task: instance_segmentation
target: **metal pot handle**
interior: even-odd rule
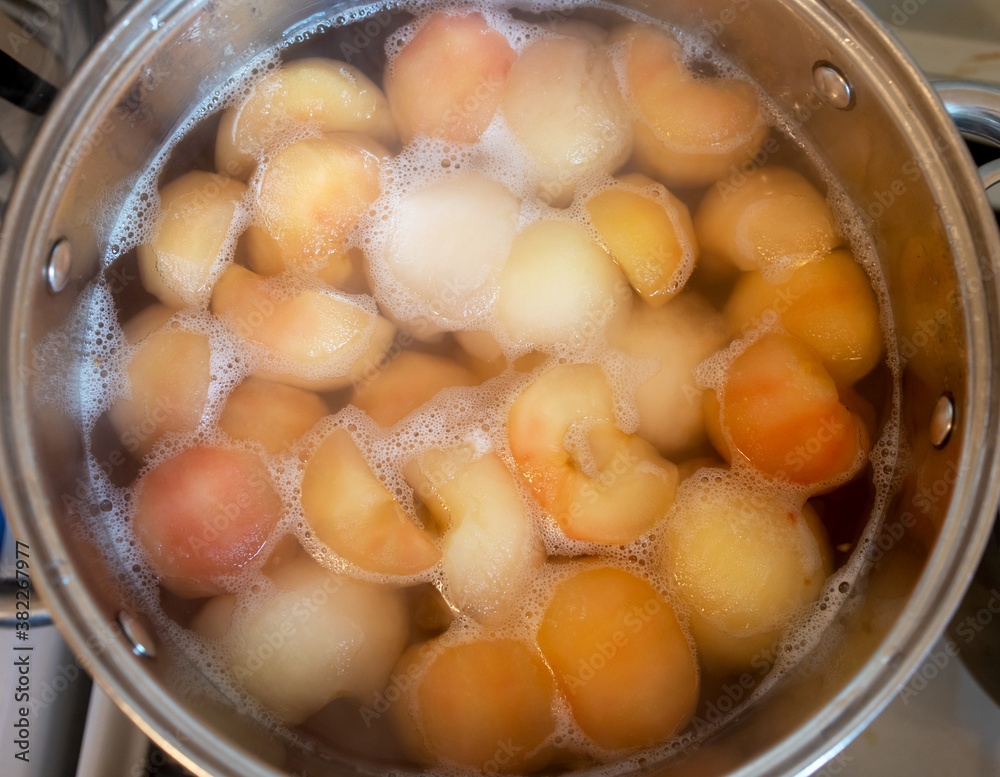
[[[955,81],[957,82],[935,82],[934,86],[947,111],[963,136],[969,139],[1000,147],[1000,89],[974,83]],[[1000,182],[1000,158],[979,167],[979,174],[985,189]]]

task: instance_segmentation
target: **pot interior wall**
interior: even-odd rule
[[[908,645],[903,635],[891,650],[884,642],[905,609],[910,619],[921,617],[913,593],[930,574],[941,575],[970,529],[969,503],[952,497],[980,472],[979,447],[969,444],[985,431],[969,428],[973,403],[984,403],[985,377],[972,382],[970,367],[987,346],[970,336],[967,321],[984,315],[974,300],[992,291],[992,278],[976,264],[979,251],[965,215],[978,207],[950,189],[944,170],[964,163],[953,134],[928,107],[926,93],[900,97],[888,85],[911,82],[907,66],[885,56],[885,43],[846,2],[803,9],[782,1],[629,2],[629,6],[692,31],[750,74],[790,118],[797,133],[813,142],[862,214],[883,264],[903,366],[901,423],[911,447],[913,462],[888,513],[867,575],[855,589],[838,625],[803,669],[702,749],[680,760],[648,767],[664,774],[727,774],[759,758],[761,774],[807,757],[807,750],[788,737],[807,726],[818,739],[841,736],[864,686],[880,675],[868,660],[877,650],[887,657]],[[45,210],[38,230],[29,233],[19,285],[28,301],[17,324],[26,335],[16,354],[27,373],[28,397],[54,376],[31,372],[33,348],[68,319],[76,297],[99,269],[99,253],[106,248],[106,218],[191,105],[213,92],[237,66],[315,14],[331,15],[330,6],[307,2],[226,0],[200,4],[162,3],[155,7],[159,38],[146,31],[153,5],[144,6],[103,50],[104,76],[86,70],[90,91],[100,82],[101,94],[74,93],[75,117],[61,133],[65,146],[38,201]],[[188,756],[201,750],[193,719],[165,723],[142,704],[152,697],[189,710],[260,758],[313,774],[377,770],[322,750],[312,756],[281,747],[200,691],[185,657],[162,641],[154,661],[132,657],[115,623],[119,611],[135,609],[80,527],[79,512],[92,509],[86,493],[82,444],[71,418],[50,406],[32,414],[31,444],[24,454],[40,474],[35,489],[55,520],[52,567],[79,586],[78,593],[53,596],[57,603],[87,601],[99,624],[63,616],[74,642],[158,734]],[[73,277],[64,293],[50,294],[38,269],[56,238],[68,238],[74,249]],[[812,69],[817,62],[833,63],[855,88],[850,110],[830,108],[815,92]],[[944,393],[954,398],[958,416],[949,442],[939,450],[929,443],[929,424],[935,404]],[[706,722],[742,698],[745,688],[720,688],[715,713],[703,709]],[[253,762],[221,750],[216,759],[246,770]],[[944,559],[927,564],[929,553],[942,543]],[[98,638],[88,645],[87,630]]]

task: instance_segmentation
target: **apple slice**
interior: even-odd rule
[[[803,342],[788,334],[772,333],[764,336],[739,355],[728,368],[721,392],[721,422],[728,444],[743,455],[754,467],[769,476],[806,487],[815,493],[833,488],[849,479],[863,466],[870,448],[870,437],[862,419],[842,404],[836,385],[816,352]]]
[[[639,414],[639,436],[656,446],[662,455],[672,459],[688,454],[705,440],[705,430],[702,409],[702,390],[695,381],[694,371],[697,366],[726,343],[727,328],[723,319],[704,298],[694,292],[683,292],[661,308],[653,308],[643,304],[635,305],[627,325],[610,337],[611,345],[638,359],[655,359],[657,372],[639,386],[636,397]]]
[[[205,335],[189,331],[159,328],[174,312],[168,308],[157,305],[147,309],[127,323],[123,329],[126,339],[137,347],[126,369],[131,391],[129,398],[118,398],[109,409],[108,417],[126,448],[138,458],[146,457],[163,434],[193,431],[198,428],[203,414],[211,381],[209,340]]]
[[[614,567],[590,566],[557,584],[538,631],[538,645],[569,701],[576,722],[600,747],[610,750],[631,749],[658,744],[680,730],[696,710],[699,691],[699,675],[693,651],[670,605],[648,582]]]
[[[824,256],[840,243],[834,215],[820,192],[800,173],[783,167],[762,167],[747,175],[744,183],[738,188],[715,186],[706,193],[694,217],[695,228],[702,251],[746,271],[761,270],[779,280],[798,266]]]
[[[233,177],[247,179],[261,156],[280,133],[298,130],[304,125],[325,132],[346,132],[364,134],[385,145],[392,145],[399,140],[386,99],[379,87],[355,67],[344,62],[322,58],[307,58],[286,64],[254,85],[250,94],[239,105],[224,111],[216,139],[215,162],[217,169]]]
[[[384,574],[413,575],[431,567],[440,559],[441,553],[426,532],[415,524],[374,473],[346,429],[335,428],[308,460],[302,482],[302,505],[306,519],[318,538],[346,560],[367,571]]]
[[[733,332],[740,332],[759,324],[766,315],[777,315],[786,330],[814,348],[839,386],[850,386],[872,370],[881,359],[883,344],[878,305],[865,271],[847,250],[835,250],[822,259],[800,266],[783,282],[771,285],[759,272],[747,273],[740,278],[726,305],[725,312]]]
[[[293,294],[285,294],[271,282],[238,265],[231,265],[220,278],[213,292],[212,310],[243,338],[260,346],[276,358],[274,367],[260,370],[259,375],[285,383],[319,391],[344,387],[356,380],[383,355],[391,343],[395,330],[389,322],[344,298],[307,289]]]
[[[683,485],[664,531],[662,563],[664,572],[688,612],[690,626],[703,662],[716,674],[746,671],[755,666],[754,659],[774,655],[780,635],[818,597],[832,569],[832,552],[822,524],[810,506],[798,507],[776,494],[746,490],[745,485],[735,482],[727,470],[704,469]]]
[[[281,242],[272,237],[263,227],[251,224],[244,233],[240,247],[244,250],[243,261],[254,272],[265,277],[271,277],[287,271],[314,275],[327,284],[351,293],[364,293],[368,291],[367,282],[364,276],[364,253],[358,248],[339,248],[326,255],[291,257],[283,253]]]
[[[683,65],[680,45],[660,30],[651,26],[632,24],[613,32],[608,43],[623,42],[625,46],[625,75],[628,100],[637,117],[634,127],[634,158],[640,169],[670,187],[694,187],[708,185],[730,173],[731,166],[738,166],[758,152],[767,137],[768,129],[756,90],[750,83],[732,78],[694,78]]]
[[[429,401],[441,391],[454,386],[474,386],[477,382],[475,375],[468,369],[445,357],[406,350],[380,370],[371,381],[357,384],[350,402],[363,410],[379,425],[385,427],[392,426]]]
[[[195,618],[191,628],[197,633],[217,634],[223,630],[221,640],[229,671],[237,683],[279,719],[291,725],[299,724],[338,697],[349,697],[365,704],[386,685],[391,671],[404,649],[409,630],[403,592],[399,589],[362,583],[330,572],[308,558],[276,568],[271,576],[276,591],[262,602],[250,602],[247,607],[235,607],[235,601],[221,597],[211,601]]]
[[[223,250],[239,205],[246,191],[245,185],[222,175],[193,170],[166,184],[160,191],[160,211],[155,233],[150,241],[139,246],[137,252],[140,279],[144,287],[166,305],[176,308],[207,305],[213,280],[222,268]]]
[[[634,289],[652,306],[661,306],[681,290],[694,268],[697,252],[694,230],[687,207],[662,186],[641,174],[630,174],[617,179],[624,185],[607,188],[587,200],[586,209],[589,218],[612,257],[620,264]]]
[[[562,345],[579,345],[600,337],[611,323],[626,313],[631,301],[631,291],[622,273],[603,249],[589,237],[583,227],[569,221],[543,220],[531,224],[515,237],[508,259],[500,274],[495,316],[508,340],[521,347],[551,348]]]
[[[525,48],[511,68],[503,94],[502,109],[505,120],[538,169],[539,179],[537,193],[542,200],[557,207],[567,207],[572,200],[576,186],[585,177],[613,173],[627,158],[631,147],[632,135],[626,107],[621,95],[611,59],[603,46],[595,46],[583,37],[540,37]]]
[[[553,678],[541,657],[524,643],[511,639],[473,640],[456,644],[443,645],[439,642],[415,646],[407,651],[397,666],[393,676],[416,678],[403,689],[403,698],[391,710],[414,759],[431,763],[448,762],[489,772],[530,772],[542,745],[555,729]]]
[[[389,154],[383,146],[363,136],[334,133],[305,139],[286,147],[270,160],[260,177],[258,203],[262,226],[277,243],[285,265],[323,259],[342,250],[344,238],[380,193],[380,162]]]
[[[407,143],[421,135],[458,143],[473,143],[479,138],[494,116],[511,66],[516,55],[505,37],[488,25],[481,14],[454,15],[446,12],[435,12],[421,22],[418,30],[388,64],[384,81],[387,96],[403,140]]]
[[[251,376],[234,389],[228,398],[218,421],[219,428],[234,439],[260,443],[267,453],[274,455],[286,452],[301,437],[329,412],[329,408],[321,398],[312,392]]]
[[[137,539],[145,551],[151,567],[166,588],[180,597],[194,598],[222,593],[226,590],[217,579],[237,575],[257,558],[282,514],[282,504],[274,489],[266,468],[256,455],[244,451],[199,446],[187,449],[147,471],[136,483],[132,524]]]
[[[498,623],[513,613],[528,582],[530,571],[544,563],[544,548],[534,531],[512,475],[497,455],[491,452],[478,457],[471,443],[444,450],[427,450],[404,467],[404,476],[445,531],[442,541],[443,567],[447,580],[451,604],[482,623]]]
[[[673,500],[678,483],[676,466],[658,455],[653,447],[635,435],[627,435],[616,428],[613,394],[599,366],[587,364],[563,364],[546,371],[518,396],[511,408],[508,421],[508,435],[512,453],[524,477],[542,506],[549,511],[569,538],[607,544],[624,544],[635,540],[663,517]],[[586,450],[567,443],[571,431],[583,431],[586,436]]]

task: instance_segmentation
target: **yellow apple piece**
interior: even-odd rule
[[[289,271],[313,275],[327,284],[351,293],[363,293],[369,291],[364,276],[364,255],[360,248],[337,248],[330,253],[316,257],[310,256],[294,258],[286,257],[281,248],[281,243],[262,227],[251,224],[244,233],[242,246],[245,250],[245,264],[254,272],[267,278]]]
[[[456,386],[473,386],[478,382],[475,375],[468,369],[446,357],[411,351],[404,351],[381,369],[371,381],[357,384],[350,402],[363,410],[379,425],[385,427],[393,426],[421,406],[428,402],[442,390]]]
[[[665,514],[674,498],[678,481],[675,465],[659,456],[651,445],[635,435],[625,434],[616,427],[613,394],[599,366],[588,364],[563,364],[544,372],[517,397],[509,412],[508,433],[511,450],[521,472],[541,505],[551,514],[569,538],[607,544],[624,544],[632,541],[651,528]],[[571,431],[585,435],[585,444],[567,444],[567,436]]]
[[[196,598],[226,592],[218,578],[235,576],[257,558],[282,515],[282,504],[273,487],[267,469],[257,456],[245,451],[200,446],[186,449],[145,472],[137,482],[131,522],[136,538],[145,551],[150,566],[167,589],[181,597]]]
[[[820,192],[801,174],[791,169],[779,167],[762,167],[746,176],[746,181],[733,191],[718,185],[710,189],[703,198],[694,216],[694,225],[701,251],[745,271],[760,270],[780,278],[798,266],[823,257],[840,243],[834,215]]]
[[[869,435],[861,418],[842,404],[836,385],[817,353],[797,338],[782,332],[765,335],[739,355],[728,368],[721,391],[721,423],[728,443],[755,467],[766,475],[807,487],[814,492],[828,490],[852,477],[865,462],[870,446]]]
[[[566,207],[572,200],[576,185],[586,177],[612,173],[626,160],[631,146],[632,134],[627,111],[610,58],[604,46],[596,46],[581,37],[540,37],[525,48],[511,68],[503,95],[502,112],[514,135],[536,165],[539,177],[537,196],[557,207]]]
[[[332,431],[308,460],[302,482],[302,506],[306,519],[317,538],[346,560],[369,572],[398,575],[416,574],[436,564],[442,555],[429,535],[411,519],[372,470],[348,431],[339,427]]]
[[[454,174],[439,181],[405,195],[391,213],[383,260],[390,274],[425,305],[430,315],[458,321],[488,308],[497,276],[507,259],[517,229],[520,203],[504,186],[480,174]]]
[[[670,605],[649,583],[621,569],[601,566],[587,568],[558,583],[546,608],[538,634],[539,647],[569,701],[573,716],[583,731],[601,747],[610,750],[633,749],[662,742],[681,729],[694,713],[699,694],[699,675],[693,650]]]
[[[246,691],[282,721],[295,726],[335,699],[345,696],[366,704],[385,687],[392,669],[405,648],[409,627],[403,594],[400,589],[366,584],[330,572],[307,558],[278,567],[270,575],[275,591],[268,598],[239,608],[222,596],[212,601],[195,617],[191,628],[198,633],[219,634],[228,618],[230,624],[220,639],[230,674]]]
[[[883,344],[878,305],[867,275],[848,250],[834,250],[824,258],[804,265],[795,270],[786,281],[772,285],[758,272],[747,273],[740,278],[727,303],[725,313],[733,331],[739,333],[758,324],[769,314],[779,317],[784,329],[813,347],[838,385],[850,386],[871,371],[881,359]]]
[[[655,446],[662,455],[673,460],[696,449],[706,439],[702,406],[702,392],[694,376],[695,368],[726,343],[727,328],[724,320],[703,297],[694,292],[683,292],[661,308],[653,308],[643,304],[635,305],[626,325],[609,339],[613,346],[638,359],[653,359],[656,372],[639,386],[636,395],[639,418],[638,435]]]
[[[679,292],[692,272],[697,256],[697,241],[687,207],[666,189],[648,177],[638,174],[629,174],[618,179],[622,185],[606,188],[586,201],[586,210],[589,218],[612,257],[619,263],[632,286],[650,305],[660,306]]]
[[[223,267],[223,251],[230,237],[231,227],[246,189],[245,185],[222,175],[193,170],[166,184],[159,192],[160,210],[154,234],[150,241],[139,246],[137,251],[139,274],[143,287],[165,304],[176,308],[205,305],[209,297],[212,283]]]
[[[555,730],[553,677],[541,657],[525,643],[512,639],[476,640],[446,645],[431,643],[412,647],[404,655],[393,675],[416,678],[404,690],[400,702],[391,708],[415,759],[435,763],[449,763],[480,769],[488,773],[526,771],[544,742]]]
[[[710,184],[730,173],[731,166],[740,164],[758,152],[769,132],[756,90],[749,82],[731,78],[694,78],[683,65],[680,46],[663,32],[650,26],[630,25],[613,33],[609,42],[625,42],[625,74],[627,99],[635,115],[633,157],[640,169],[670,187],[696,187]]]
[[[258,204],[262,228],[277,242],[282,260],[287,265],[322,260],[342,250],[344,238],[380,193],[379,177],[381,161],[389,153],[376,142],[361,136],[335,133],[305,139],[288,146],[272,158],[260,178]]]
[[[282,132],[294,131],[305,126],[323,133],[348,132],[366,135],[384,145],[391,145],[399,141],[386,98],[379,88],[357,68],[344,62],[323,58],[309,58],[291,62],[256,83],[251,92],[240,104],[224,111],[216,139],[215,162],[217,169],[230,176],[247,180],[259,158]]]
[[[832,552],[821,522],[810,506],[798,507],[778,495],[746,490],[746,486],[733,480],[726,470],[703,469],[681,487],[675,506],[669,515],[663,538],[662,569],[688,613],[690,628],[705,667],[719,674],[745,671],[754,666],[754,658],[774,656],[781,633],[819,596],[825,581],[832,571]]]
[[[516,56],[506,38],[488,25],[481,14],[452,15],[446,12],[436,12],[427,17],[413,36],[390,62],[385,74],[385,90],[403,142],[408,142],[421,135],[459,143],[474,143],[493,119],[511,66]]]
[[[617,316],[627,312],[632,297],[627,282],[609,255],[588,236],[584,228],[572,222],[557,220],[543,220],[531,224],[514,238],[510,254],[500,274],[495,316],[508,340],[519,346],[551,347],[561,345],[578,345],[599,337]]]
[[[532,569],[544,562],[544,548],[535,533],[513,477],[499,457],[493,451],[478,456],[471,444],[461,444],[449,449],[424,451],[405,466],[404,475],[444,531],[442,542],[442,567],[447,579],[447,590],[451,603],[464,613],[483,623],[500,622],[518,609]]]
[[[161,326],[174,311],[156,304],[127,323],[123,329],[126,338],[135,349],[126,368],[130,389],[130,396],[117,399],[108,410],[108,417],[126,448],[139,458],[145,457],[164,434],[193,431],[198,428],[204,411],[211,379],[209,339],[204,334]]]
[[[349,300],[307,289],[294,293],[285,293],[269,281],[238,265],[231,265],[217,282],[212,299],[212,310],[243,338],[260,346],[276,360],[266,369],[260,368],[259,376],[314,390],[330,390],[351,384],[385,352],[391,343],[395,329],[387,321]]]
[[[328,413],[329,409],[323,399],[311,392],[298,388],[250,376],[234,389],[229,396],[218,421],[219,428],[234,439],[259,443],[268,454],[275,455],[288,451],[294,443]]]

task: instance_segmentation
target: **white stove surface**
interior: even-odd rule
[[[881,714],[844,750],[817,773],[816,777],[980,777],[995,777],[1000,774],[1000,708],[981,688],[958,657],[950,657],[945,650],[945,641],[941,640],[935,645],[929,657]]]

